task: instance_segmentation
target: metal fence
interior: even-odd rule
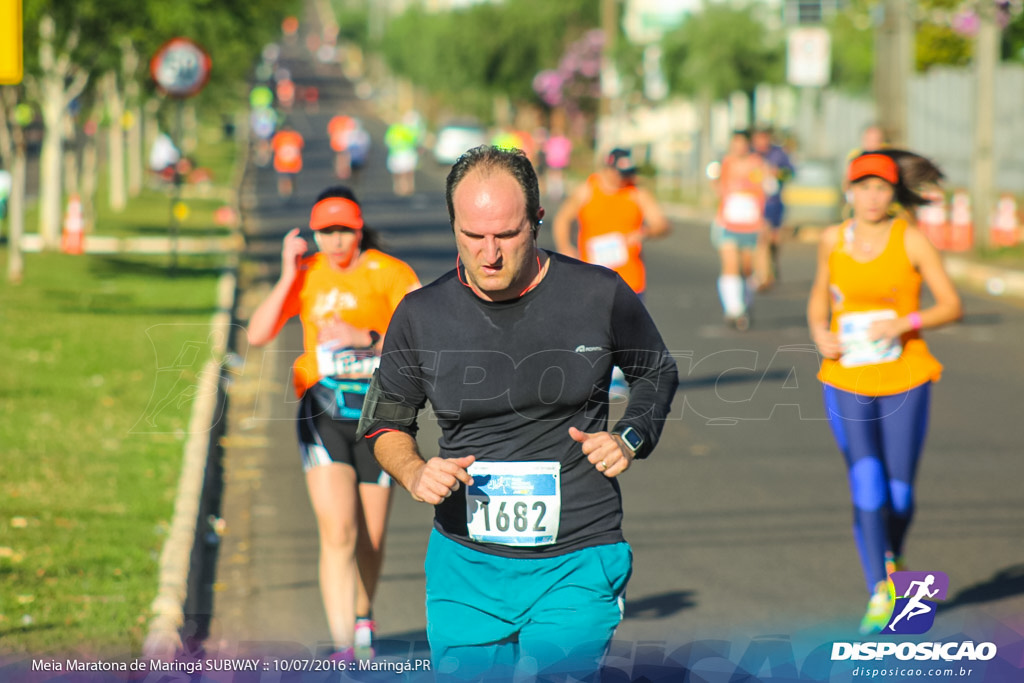
[[[908,90],[908,148],[934,159],[944,171],[951,187],[969,187],[974,129],[974,75],[970,69],[936,67],[911,79]],[[877,117],[874,104],[870,99],[854,97],[833,91],[826,91],[822,96],[821,121],[814,121],[814,111],[798,111],[793,128],[802,147],[812,149],[817,145],[825,157],[841,165],[850,151],[858,146],[860,131]],[[995,133],[996,185],[1000,192],[1024,193],[1024,65],[1008,64],[999,66],[996,78]],[[825,140],[814,140],[815,132],[820,130]]]
[[[704,183],[704,164],[724,154],[730,131],[750,125],[750,100],[744,95],[738,94],[711,107],[708,135],[701,135],[702,116],[693,102],[677,98],[658,105],[621,110],[601,121],[599,139],[607,141],[607,145],[631,146],[658,171],[660,185],[693,192]],[[760,86],[754,108],[759,120],[767,120],[796,141],[796,160],[818,159],[835,165],[836,174],[841,175],[850,152],[859,147],[862,130],[878,118],[875,103],[870,97],[857,97],[834,90],[802,91],[788,86]],[[974,75],[972,69],[935,67],[911,80],[908,90],[908,148],[934,159],[946,174],[948,188],[969,187],[974,130]],[[995,146],[997,191],[1024,195],[1024,64],[1002,64],[996,74]],[[709,149],[700,149],[706,139]]]

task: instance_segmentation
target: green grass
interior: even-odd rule
[[[196,165],[210,170],[214,186],[209,197],[189,196],[181,200],[188,208],[188,216],[178,226],[182,236],[222,236],[231,233],[229,228],[217,226],[214,220],[214,212],[225,203],[224,198],[212,195],[219,188],[229,187],[233,181],[233,166],[237,153],[237,142],[222,139],[218,129],[207,127],[201,133],[201,142],[194,156]],[[165,236],[169,234],[173,191],[170,186],[160,187],[146,186],[139,197],[132,199],[124,211],[117,213],[109,208],[106,177],[101,177],[97,193],[95,235],[127,237],[142,236]],[[194,189],[186,189],[190,194]]]
[[[172,196],[163,190],[145,188],[137,199],[132,200],[123,212],[116,213],[109,209],[105,199],[98,202],[96,224],[92,234],[105,236],[128,237],[164,237],[170,234]],[[226,202],[216,198],[187,198],[181,200],[188,208],[188,216],[179,223],[179,235],[193,237],[216,237],[230,234],[230,228],[215,225],[214,212]]]
[[[1019,244],[1012,247],[994,247],[980,248],[973,252],[976,257],[980,260],[991,265],[1010,266],[1024,266],[1024,244]]]
[[[26,255],[25,281],[19,287],[6,286],[0,305],[0,352],[7,361],[0,366],[0,581],[0,651],[34,653],[70,651],[136,653],[144,635],[149,605],[155,595],[157,560],[172,511],[191,403],[188,391],[211,351],[208,340],[217,271],[206,264],[183,260],[177,275],[170,277],[161,261],[52,254]]]
[[[25,254],[24,282],[17,286],[6,284],[6,248],[0,250],[0,381],[0,653],[136,655],[141,648],[157,586],[158,560],[171,519],[196,378],[212,351],[209,334],[222,258],[180,256],[177,271],[169,272],[169,257]],[[166,234],[168,196],[149,189],[120,215],[106,210],[105,188],[100,187],[98,235]],[[227,231],[213,226],[212,215],[221,200],[189,201],[192,213],[181,234],[221,234]],[[229,142],[202,146],[217,156],[208,163],[218,184],[230,184],[235,145]],[[28,216],[27,229],[34,231],[34,216]]]
[[[213,182],[206,196],[201,196],[205,190],[198,188],[186,188],[182,202],[188,207],[188,215],[178,226],[180,236],[193,237],[217,237],[229,235],[232,228],[217,225],[214,219],[214,212],[226,203],[226,190],[235,180],[233,166],[239,152],[238,142],[223,140],[218,129],[207,128],[202,131],[198,150],[194,156],[197,165],[210,170]],[[156,186],[148,181],[139,196],[129,199],[127,207],[122,212],[114,212],[109,205],[108,177],[102,170],[97,185],[94,228],[90,234],[117,237],[168,237],[170,229],[173,189],[170,185]],[[37,201],[31,201],[25,210],[25,228],[28,233],[37,233],[39,209]]]

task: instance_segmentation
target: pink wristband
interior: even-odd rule
[[[912,330],[918,330],[922,328],[922,323],[920,313],[915,311],[907,315]]]

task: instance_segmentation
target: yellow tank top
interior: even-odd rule
[[[843,224],[838,242],[829,257],[829,284],[832,316],[831,331],[838,334],[842,322],[845,330],[861,314],[875,313],[885,315],[890,312],[899,318],[919,310],[922,278],[910,261],[905,248],[904,234],[908,227],[903,219],[895,219],[892,225],[887,245],[876,258],[866,262],[855,260],[849,249],[851,222]],[[843,360],[824,359],[818,377],[824,383],[845,391],[872,396],[899,394],[930,381],[937,381],[941,376],[942,366],[932,355],[917,330],[904,334],[900,342],[902,349],[897,357],[891,360],[852,366],[845,366]]]

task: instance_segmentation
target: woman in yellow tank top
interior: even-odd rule
[[[943,177],[939,169],[923,157],[900,150],[883,150],[863,154],[850,161],[847,177],[852,195],[853,219],[825,231],[819,247],[817,272],[810,295],[807,313],[811,336],[823,358],[820,373],[830,427],[846,462],[853,507],[853,529],[870,597],[860,631],[865,634],[882,632],[890,618],[895,601],[887,575],[902,568],[903,544],[912,518],[914,478],[927,427],[931,383],[940,379],[942,366],[931,354],[919,332],[957,320],[961,314],[960,298],[945,271],[939,254],[921,232],[896,215],[895,204],[911,209],[927,202],[916,190]],[[936,303],[920,310],[921,282],[928,286]]]

